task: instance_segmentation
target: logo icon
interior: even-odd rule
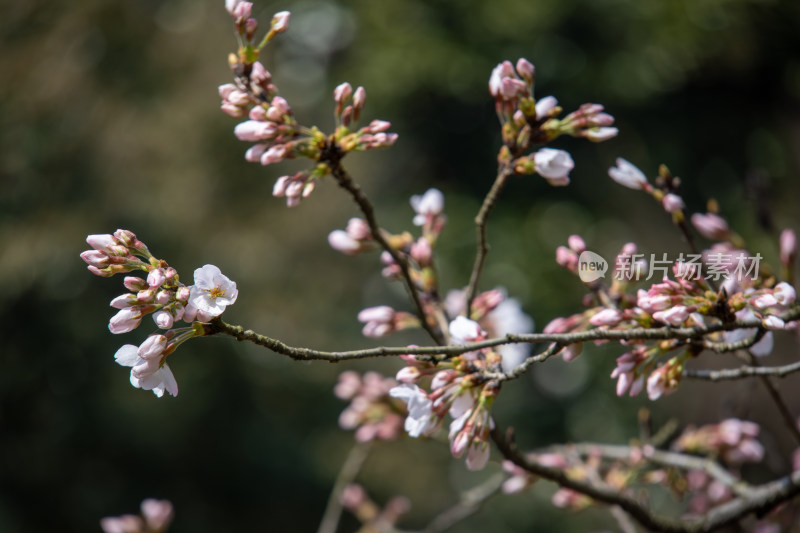
[[[578,275],[581,280],[586,283],[590,283],[604,277],[608,269],[608,262],[601,256],[593,252],[587,250],[580,254],[578,264]]]

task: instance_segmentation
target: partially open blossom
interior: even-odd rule
[[[409,436],[416,438],[435,428],[435,423],[433,417],[432,408],[433,404],[425,392],[416,385],[406,384],[405,383],[393,388],[389,393],[391,397],[400,399],[407,404],[408,415],[405,421],[405,429]]]
[[[551,148],[542,148],[536,152],[533,156],[536,172],[547,180],[552,186],[563,186],[569,183],[569,173],[574,167],[574,163],[569,153],[565,151]]]
[[[608,174],[617,183],[631,189],[638,190],[643,189],[649,186],[647,179],[643,172],[633,164],[622,158],[617,158],[615,167],[609,168]]]
[[[608,308],[604,308],[592,316],[589,320],[590,324],[597,326],[613,326],[619,323],[623,317],[622,313],[618,309]]]
[[[140,348],[133,345],[128,344],[123,346],[115,353],[115,361],[122,366],[132,367],[130,379],[131,383],[134,387],[153,391],[156,396],[161,397],[165,391],[175,397],[178,392],[177,384],[171,370],[162,357],[158,356],[153,359],[145,359],[139,353]]]
[[[433,218],[441,215],[444,207],[444,196],[440,190],[435,188],[431,188],[421,195],[416,195],[412,196],[410,202],[412,207],[416,214],[413,220],[414,225],[420,226],[424,225]]]
[[[362,331],[363,335],[367,337],[381,337],[393,332],[410,327],[418,324],[418,320],[411,314],[404,312],[398,312],[388,306],[377,306],[364,309],[358,315],[358,320],[365,324]]]
[[[709,213],[703,214],[697,213],[692,215],[691,222],[700,234],[711,240],[721,241],[727,239],[730,235],[730,229],[726,221],[719,216],[713,213]]]
[[[556,108],[558,104],[558,102],[556,98],[552,96],[547,96],[537,100],[535,105],[536,117],[537,120],[541,120],[549,116],[550,112]]]

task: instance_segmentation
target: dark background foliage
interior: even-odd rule
[[[172,532],[311,531],[318,525],[331,484],[353,439],[335,422],[343,405],[330,392],[342,369],[396,371],[395,361],[303,365],[223,337],[193,341],[179,349],[171,363],[182,392],[164,400],[134,389],[112,357],[119,344],[140,342],[147,330],[114,337],[106,330],[110,300],[121,292],[121,280],[93,278],[78,257],[87,234],[129,228],[189,280],[194,268],[213,262],[238,283],[241,297],[225,318],[295,344],[334,350],[372,345],[360,336],[355,314],[363,306],[402,302],[403,291],[382,282],[375,257],[346,258],[328,249],[326,235],[356,214],[354,205],[330,182],[292,211],[270,196],[273,180],[293,165],[265,168],[243,162],[245,146],[231,135],[236,121],[218,111],[217,86],[230,80],[225,57],[236,45],[222,0],[0,2],[0,262],[2,329],[0,399],[0,531],[98,531],[99,517],[134,511],[143,497],[169,498],[178,512]],[[683,244],[664,214],[641,194],[617,187],[606,176],[606,168],[622,155],[653,176],[660,162],[682,177],[689,210],[702,211],[709,196],[719,199],[723,213],[766,259],[775,262],[777,233],[786,226],[798,229],[800,110],[800,4],[790,0],[631,0],[375,1],[256,3],[255,12],[264,23],[276,10],[292,10],[291,30],[270,47],[264,60],[303,123],[332,127],[331,89],[345,79],[368,90],[366,117],[390,120],[401,139],[391,150],[350,156],[345,164],[378,205],[383,226],[395,231],[411,227],[408,197],[435,185],[446,193],[449,224],[440,243],[444,289],[465,284],[474,252],[472,218],[494,175],[499,130],[486,86],[490,70],[500,60],[527,57],[537,65],[537,95],[554,94],[568,111],[587,101],[602,102],[617,119],[622,134],[603,145],[558,140],[577,162],[571,187],[552,189],[535,176],[511,183],[489,226],[493,248],[482,287],[506,286],[542,328],[551,318],[580,309],[581,285],[553,262],[554,249],[572,233],[582,233],[592,249],[610,256],[627,240],[636,240],[645,253],[679,251]],[[791,448],[756,384],[685,384],[679,393],[653,405],[644,398],[616,400],[609,375],[619,348],[592,348],[570,366],[553,360],[505,389],[496,405],[498,423],[516,425],[521,445],[531,447],[571,440],[623,442],[636,435],[636,410],[652,406],[658,424],[673,416],[698,424],[736,415],[762,422],[770,458],[753,475],[767,477],[786,470]],[[440,443],[408,441],[379,446],[359,478],[379,502],[404,493],[414,506],[403,526],[419,527],[485,474],[468,474]],[[553,487],[542,482],[531,493],[497,500],[455,531],[578,531],[614,525],[601,510],[572,515],[547,505]],[[426,342],[422,336],[406,335],[386,342]]]

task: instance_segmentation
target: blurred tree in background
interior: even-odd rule
[[[403,302],[404,292],[383,282],[375,258],[348,259],[329,249],[325,237],[357,212],[332,181],[291,211],[271,195],[273,181],[287,169],[246,164],[230,118],[218,111],[217,86],[230,80],[225,56],[235,48],[229,17],[218,0],[0,2],[0,276],[3,282],[0,388],[0,531],[99,531],[99,517],[133,510],[145,496],[172,499],[177,511],[173,532],[315,530],[334,478],[353,438],[336,425],[342,405],[330,390],[343,369],[397,371],[396,361],[303,365],[227,338],[190,342],[171,363],[182,390],[178,398],[160,399],[131,387],[112,354],[129,339],[105,330],[119,284],[91,277],[78,257],[87,234],[130,228],[187,278],[195,267],[214,262],[238,284],[241,296],[225,317],[293,344],[328,349],[367,347],[354,316],[363,306]],[[271,48],[265,62],[303,122],[332,125],[331,90],[344,80],[368,89],[367,117],[390,120],[401,139],[393,149],[350,157],[345,164],[377,204],[383,226],[398,231],[410,225],[409,197],[435,185],[446,193],[449,224],[440,242],[442,279],[454,289],[466,284],[474,252],[473,216],[494,175],[499,133],[486,81],[496,62],[525,56],[537,66],[537,96],[554,94],[567,109],[589,100],[602,103],[617,119],[620,137],[602,145],[561,141],[577,161],[570,188],[548,188],[535,178],[512,181],[488,228],[492,249],[482,287],[506,286],[542,328],[552,317],[576,310],[583,288],[553,261],[554,249],[573,233],[582,233],[591,249],[608,255],[633,238],[645,253],[679,251],[683,243],[665,215],[608,180],[605,170],[621,155],[652,175],[662,162],[683,179],[689,210],[703,211],[706,198],[717,197],[725,214],[754,247],[774,260],[779,229],[800,226],[800,4],[791,0],[544,0],[353,2],[255,3],[258,19],[285,8],[293,12],[290,31]],[[571,439],[623,442],[636,433],[636,412],[648,399],[616,399],[610,373],[617,352],[595,348],[568,366],[554,360],[508,388],[496,406],[497,418],[517,426],[520,442],[536,447]],[[436,443],[400,441],[377,448],[359,478],[379,502],[404,493],[414,505],[405,525],[418,528],[483,474],[469,473]],[[482,513],[453,531],[578,531],[614,525],[601,510],[575,516],[549,506],[552,485],[541,484],[531,493],[493,500]],[[654,419],[704,422],[725,415],[746,417],[764,394],[746,382],[715,387],[715,400],[696,405],[706,386],[687,383],[682,394],[659,401]],[[387,343],[425,342],[425,338],[405,333]],[[768,444],[788,456],[791,443],[773,442]],[[778,457],[763,468],[788,468]]]

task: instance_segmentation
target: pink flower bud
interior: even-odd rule
[[[156,325],[161,329],[169,329],[172,327],[174,320],[173,316],[168,311],[164,310],[159,310],[153,314],[153,319]]]
[[[165,530],[172,520],[173,516],[173,505],[168,500],[158,500],[150,498],[144,500],[141,504],[141,509],[143,517],[151,530],[160,532]]]
[[[125,288],[132,292],[137,292],[143,290],[147,288],[147,282],[141,278],[136,276],[126,276],[124,280],[122,280],[122,284],[125,285]]]
[[[363,108],[365,103],[366,93],[365,89],[360,85],[355,91],[353,97],[353,104],[354,108],[359,110]]]
[[[405,383],[415,383],[421,376],[420,370],[414,367],[408,366],[403,368],[398,371],[395,378],[398,382]]]
[[[344,105],[351,96],[353,92],[352,86],[348,82],[344,82],[336,87],[334,91],[334,99],[339,105]]]
[[[138,347],[137,355],[143,359],[153,359],[161,356],[167,346],[167,340],[166,336],[159,334],[148,336],[146,340]]]
[[[690,313],[685,306],[679,305],[663,311],[654,312],[652,316],[656,320],[674,326],[679,326],[688,318]]]
[[[346,233],[354,239],[359,240],[365,240],[371,238],[371,231],[368,224],[364,219],[353,217],[348,222],[346,229]]]
[[[605,308],[592,316],[589,320],[590,324],[597,326],[613,326],[617,324],[622,320],[623,316],[619,310],[610,308]]]
[[[271,24],[271,30],[276,33],[280,33],[285,31],[288,27],[290,15],[290,11],[282,11],[275,14],[272,19]]]
[[[666,212],[671,213],[671,214],[679,211],[685,208],[685,205],[681,197],[675,194],[670,193],[664,196],[662,200],[662,204]]]
[[[114,298],[110,303],[110,307],[118,309],[124,309],[139,304],[134,294],[123,294]]]
[[[773,293],[775,298],[780,305],[786,306],[791,305],[795,301],[796,297],[796,291],[792,286],[785,282],[779,282],[775,287]]]
[[[534,65],[524,58],[519,58],[516,64],[516,70],[519,75],[528,82],[532,82],[535,72]]]
[[[234,129],[234,133],[238,140],[256,142],[262,140],[266,140],[274,137],[277,131],[275,124],[272,122],[263,122],[251,120],[248,120],[237,125]]]
[[[104,268],[110,265],[110,257],[105,253],[98,250],[86,250],[80,254],[81,259],[85,261],[88,265],[93,266],[96,268]]]
[[[637,190],[645,188],[648,184],[646,177],[638,168],[623,158],[619,158],[615,161],[617,166],[609,169],[608,174],[617,183],[631,189]]]
[[[549,116],[551,111],[556,108],[558,103],[556,98],[552,96],[546,96],[536,101],[535,107],[536,117],[537,120],[541,120]]]
[[[425,237],[421,237],[415,242],[411,244],[410,251],[410,255],[421,267],[425,267],[431,264],[433,252],[429,241]]]
[[[568,237],[568,245],[570,249],[579,254],[580,254],[586,250],[586,245],[584,241],[581,236],[577,235],[572,235]]]
[[[108,253],[114,247],[119,246],[119,241],[109,234],[104,234],[102,235],[91,235],[87,236],[86,242],[93,248],[98,251]]]
[[[361,243],[343,230],[334,230],[329,234],[328,239],[329,244],[333,249],[345,254],[350,255],[358,253],[362,248]]]
[[[155,288],[160,287],[166,280],[166,276],[163,268],[158,268],[149,272],[147,279],[147,283],[150,288]]]
[[[618,128],[614,127],[594,127],[592,128],[581,130],[580,136],[592,142],[602,142],[608,140],[617,136],[619,132]]]
[[[142,315],[139,310],[131,308],[126,308],[121,310],[111,318],[108,326],[111,333],[118,334],[125,333],[131,331],[137,327],[141,321]]]
[[[730,235],[730,230],[726,221],[718,215],[711,213],[703,214],[697,213],[691,216],[691,221],[699,233],[708,239],[720,241],[727,239]]]
[[[796,256],[797,252],[797,239],[793,230],[789,229],[784,229],[779,238],[780,260],[785,266],[791,264]]]

